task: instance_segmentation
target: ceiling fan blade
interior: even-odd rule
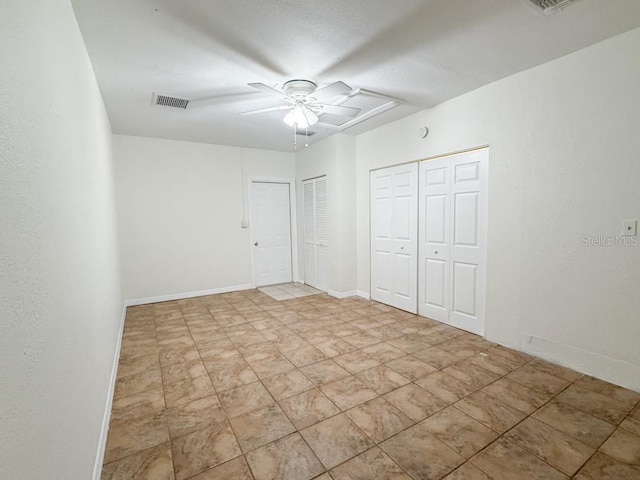
[[[309,107],[318,113],[325,113],[335,115],[353,117],[357,116],[360,113],[361,109],[353,107],[349,107],[336,105],[320,104],[313,104]]]
[[[282,106],[273,107],[243,112],[239,113],[239,115],[249,115],[269,112],[274,111],[278,111],[289,110],[293,108],[293,106],[291,105],[284,105]]]
[[[293,102],[294,100],[289,96],[285,93],[268,86],[262,83],[249,83],[248,86],[265,92],[276,97],[288,102]]]
[[[353,90],[348,85],[343,82],[338,81],[317,90],[309,96],[316,98],[319,102],[320,101],[341,95],[345,95],[349,94]]]

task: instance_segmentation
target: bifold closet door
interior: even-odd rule
[[[304,223],[304,248],[305,270],[305,283],[323,291],[327,291],[328,285],[329,258],[328,253],[328,220],[327,187],[326,176],[303,181]]]
[[[371,299],[417,314],[417,217],[418,163],[414,163],[372,171],[370,176],[371,240]]]
[[[418,278],[419,288],[419,313],[423,315],[480,335],[484,335],[484,310],[486,283],[486,245],[488,149],[482,149],[420,163],[420,217],[419,221],[420,237]]]

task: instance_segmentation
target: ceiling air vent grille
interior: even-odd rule
[[[186,109],[189,103],[189,100],[165,95],[157,94],[153,94],[153,105],[160,105],[164,106],[177,108]]]
[[[550,14],[555,13],[564,8],[576,0],[526,0],[535,6],[538,11],[540,11],[546,15]]]

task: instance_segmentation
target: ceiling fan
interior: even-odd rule
[[[318,89],[316,83],[303,79],[295,79],[283,83],[282,91],[268,86],[262,83],[250,83],[249,86],[269,94],[285,102],[286,105],[260,109],[241,113],[239,115],[249,115],[277,111],[289,111],[283,120],[289,127],[300,128],[305,128],[318,122],[320,115],[327,114],[353,118],[361,112],[359,108],[350,107],[339,105],[341,99],[333,100],[338,97],[348,98],[352,92],[351,88],[343,82],[339,81]],[[324,103],[332,99],[334,103]]]

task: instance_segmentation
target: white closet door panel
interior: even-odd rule
[[[417,164],[410,164],[380,170],[372,172],[370,180],[371,202],[371,298],[378,301],[415,313],[417,304],[417,182]]]
[[[420,188],[419,192],[421,209],[419,216],[420,243],[419,252],[419,314],[444,322],[448,321],[450,306],[450,277],[449,254],[450,230],[450,190],[451,180],[450,161],[445,159],[424,162],[420,163]]]
[[[452,229],[451,262],[453,303],[449,320],[451,324],[480,335],[484,334],[484,304],[486,288],[486,245],[488,149],[483,149],[454,156],[450,158],[453,181],[451,186],[452,198]]]

